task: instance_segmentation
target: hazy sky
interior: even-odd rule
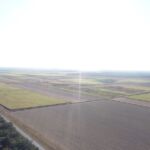
[[[150,0],[0,0],[0,67],[24,67],[68,69],[91,70],[150,70]]]

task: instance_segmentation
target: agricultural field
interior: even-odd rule
[[[145,101],[150,101],[150,93],[146,94],[142,94],[134,95],[129,96],[129,98],[134,99]]]
[[[7,110],[7,117],[10,117],[12,122],[14,122],[27,131],[29,135],[38,138],[39,142],[43,143],[47,146],[52,147],[57,150],[101,150],[99,149],[108,150],[132,150],[134,149],[139,150],[143,149],[145,150],[150,149],[150,141],[149,143],[150,135],[150,121],[149,117],[150,113],[150,74],[146,74],[118,73],[98,73],[69,71],[61,71],[55,70],[51,71],[37,70],[7,70],[3,71],[0,71],[0,104],[5,107],[0,107],[0,112],[3,113]],[[147,107],[140,107],[141,105]]]
[[[25,124],[30,126],[35,129],[33,130],[38,132],[48,139],[47,143],[53,143],[58,150],[128,150],[148,150],[150,147],[150,113],[150,109],[145,109],[144,107],[140,107],[136,105],[127,104],[114,101],[103,100],[103,101],[90,102],[86,103],[80,103],[68,105],[61,105],[52,107],[33,109],[21,111],[12,112],[11,114]]]
[[[0,100],[1,104],[7,103],[6,107],[13,108],[19,108],[36,106],[52,104],[63,103],[67,101],[72,103],[77,102],[91,101],[107,99],[113,99],[119,97],[133,98],[135,94],[135,99],[141,100],[138,95],[150,92],[150,80],[149,76],[145,76],[121,75],[115,75],[96,73],[90,73],[70,71],[55,71],[21,70],[16,71],[12,71],[6,71],[0,73],[0,93],[1,91]],[[20,103],[16,103],[14,100],[10,100],[9,96],[13,98],[18,101],[18,98]],[[6,91],[8,91],[13,88],[17,90],[12,90],[8,95]],[[19,106],[12,106],[11,102],[16,105]],[[2,97],[5,95],[5,98]],[[9,105],[8,100],[10,103]]]
[[[30,108],[32,107],[43,106],[58,104],[61,104],[66,102],[63,100],[58,99],[54,98],[51,98],[47,96],[37,93],[23,89],[22,89],[5,84],[0,84],[0,104],[10,109]]]

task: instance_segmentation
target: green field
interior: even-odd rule
[[[135,95],[129,96],[129,98],[134,99],[146,101],[150,101],[150,93],[146,94]]]
[[[8,108],[13,109],[25,108],[32,107],[42,106],[51,105],[57,104],[66,103],[66,101],[59,99],[51,98],[47,96],[27,90],[14,87],[10,86],[9,85],[0,83],[0,103]]]

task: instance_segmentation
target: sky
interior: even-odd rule
[[[71,0],[0,0],[0,67],[15,67],[32,68],[55,69],[66,69],[91,71],[112,70],[117,70],[121,71],[128,70],[134,71],[135,70],[150,70],[150,0]]]

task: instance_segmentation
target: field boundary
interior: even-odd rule
[[[141,100],[143,101],[136,99],[130,99],[126,97],[121,97],[119,98],[115,98],[110,100],[115,101],[123,103],[127,103],[132,105],[136,105],[141,107],[150,108],[150,102],[146,101]]]
[[[72,102],[66,102],[62,103],[54,104],[49,105],[37,106],[30,107],[22,108],[17,108],[13,109],[9,108],[2,104],[0,104],[0,106],[1,106],[5,109],[12,112],[19,111],[27,110],[32,109],[40,108],[51,107],[55,106],[62,105],[72,104]]]

